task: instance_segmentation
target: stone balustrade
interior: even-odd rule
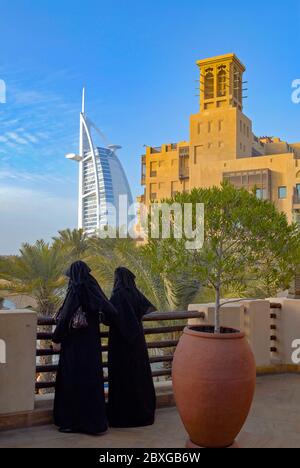
[[[259,373],[277,371],[299,371],[300,367],[297,358],[296,341],[300,339],[300,300],[284,298],[271,298],[264,300],[243,300],[223,306],[221,310],[221,321],[222,325],[238,329],[244,331],[255,356],[257,368]],[[188,309],[204,313],[205,318],[201,319],[193,319],[189,320],[189,324],[195,325],[200,324],[214,324],[214,304],[191,304]],[[300,359],[300,349],[298,355]]]

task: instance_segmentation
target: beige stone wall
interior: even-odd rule
[[[212,186],[219,186],[223,179],[223,174],[228,172],[249,171],[264,169],[269,169],[271,172],[271,199],[275,204],[279,211],[286,212],[289,222],[293,221],[293,209],[300,209],[300,199],[298,204],[295,202],[294,197],[296,184],[300,184],[300,160],[296,159],[292,153],[278,154],[272,156],[250,157],[243,157],[224,160],[216,147],[212,155],[208,155],[208,142],[201,146],[196,144],[190,146],[190,156],[189,160],[190,176],[188,180],[183,181],[179,180],[178,176],[179,170],[178,166],[179,162],[178,150],[170,152],[162,152],[158,154],[151,154],[146,159],[147,170],[146,183],[146,204],[149,205],[151,192],[155,191],[158,200],[171,197],[173,191],[183,192],[185,190],[190,190],[195,187],[208,188]],[[287,187],[287,197],[281,200],[278,195],[278,189],[282,186]],[[150,177],[150,165],[153,161],[157,162],[157,172],[155,177]],[[217,145],[218,139],[214,136],[212,145]],[[231,156],[229,150],[227,155]]]
[[[294,366],[298,363],[293,362],[292,357],[294,350],[292,346],[294,340],[300,340],[300,300],[281,298],[273,298],[275,299],[245,301],[224,306],[221,313],[221,321],[222,325],[244,331],[255,356],[257,368],[261,370],[267,369],[273,366],[280,366],[281,370],[288,370],[290,365]],[[205,314],[205,320],[193,319],[188,322],[191,324],[214,324],[214,304],[191,304],[188,310],[196,310]],[[270,303],[282,304],[282,308],[270,309]],[[276,341],[271,341],[271,336],[275,337]],[[271,352],[271,348],[276,348],[276,352]],[[272,331],[271,327],[272,325],[276,327]],[[274,319],[270,316],[274,314]]]
[[[24,310],[0,311],[0,338],[2,345],[5,349],[5,362],[0,363],[0,414],[18,413],[19,412],[30,411],[34,409],[35,382],[36,362],[36,346],[37,316],[35,312]]]
[[[189,187],[185,186],[184,182],[179,179],[179,148],[189,146],[189,142],[179,142],[176,149],[171,149],[170,145],[162,145],[159,152],[155,151],[155,152],[149,147],[147,148],[146,153],[146,204],[149,205],[151,200],[151,194],[155,192],[157,201],[158,200],[171,197],[173,191],[182,192],[185,188],[188,189]]]
[[[277,302],[282,304],[282,309],[274,310],[274,313],[278,316],[273,321],[277,328],[277,337],[278,359],[281,363],[288,364],[294,364],[292,360],[292,355],[294,350],[292,347],[293,340],[300,340],[300,300],[294,299],[282,298],[280,299],[273,299],[272,302]]]
[[[289,221],[292,221],[292,215],[294,188],[297,182],[296,175],[300,168],[298,168],[298,162],[290,152],[286,154],[278,155],[272,157],[268,156],[264,156],[256,158],[246,158],[223,161],[215,161],[211,163],[207,160],[202,162],[197,169],[191,173],[191,187],[201,187],[208,188],[213,185],[218,185],[223,181],[223,172],[235,172],[247,170],[270,169],[271,173],[271,199],[275,204],[279,210],[287,214]],[[287,186],[287,197],[284,199],[278,199],[278,188],[281,186]]]

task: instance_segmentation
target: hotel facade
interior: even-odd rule
[[[80,114],[80,122],[79,155],[71,153],[65,156],[67,159],[75,161],[79,163],[79,187],[78,210],[78,229],[82,229],[89,235],[96,235],[109,226],[119,228],[120,213],[124,208],[119,204],[124,196],[126,199],[126,203],[130,206],[133,202],[131,191],[126,174],[120,161],[116,153],[121,147],[117,145],[109,145],[106,147],[101,147],[94,144],[93,132],[103,138],[103,134],[88,117],[85,111],[85,92],[83,89],[82,106],[82,110]],[[120,217],[124,220],[124,214]]]
[[[207,188],[228,179],[235,187],[244,187],[249,190],[256,188],[257,197],[273,201],[279,210],[285,212],[290,221],[300,221],[300,143],[289,143],[277,137],[257,137],[252,131],[252,122],[243,112],[244,73],[246,68],[233,53],[203,60],[196,62],[200,69],[200,111],[190,117],[190,141],[163,144],[159,147],[146,147],[146,152],[142,157],[141,163],[142,167],[141,182],[144,187],[144,194],[137,199],[149,206],[152,202],[167,198],[181,192],[188,192],[196,187]]]

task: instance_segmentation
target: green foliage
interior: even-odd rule
[[[252,194],[243,189],[237,190],[226,182],[220,187],[214,187],[207,189],[194,189],[190,193],[178,194],[173,198],[166,201],[170,204],[201,203],[205,204],[205,239],[203,248],[197,251],[186,250],[185,239],[175,239],[173,235],[168,239],[150,239],[145,246],[131,239],[110,239],[88,238],[82,230],[61,230],[51,246],[40,240],[33,245],[24,244],[18,256],[0,258],[0,289],[16,294],[26,294],[35,298],[38,305],[38,312],[45,314],[53,314],[60,302],[66,283],[64,272],[71,262],[80,259],[86,260],[105,291],[109,296],[113,284],[115,267],[125,266],[135,273],[138,286],[159,311],[184,310],[191,302],[204,302],[214,300],[216,305],[216,332],[220,325],[221,298],[264,297],[276,295],[279,291],[288,288],[300,262],[300,236],[298,226],[294,224],[289,225],[285,215],[278,212],[273,204],[268,201],[259,200]],[[194,209],[194,223],[196,222]]]
[[[224,183],[221,187],[214,187],[207,189],[195,189],[189,194],[179,194],[167,202],[171,204],[200,203],[205,204],[205,241],[202,249],[193,253],[184,249],[184,240],[178,241],[174,239],[161,240],[162,245],[161,250],[161,262],[165,262],[169,259],[168,267],[171,271],[189,268],[200,281],[204,288],[213,289],[216,306],[216,331],[220,330],[220,320],[221,296],[225,297],[230,291],[239,297],[243,297],[250,291],[260,292],[264,297],[274,294],[288,286],[300,262],[300,241],[298,225],[293,224],[289,225],[285,215],[278,212],[271,202],[257,199],[255,195],[243,189],[238,190],[228,183]],[[173,260],[175,254],[177,260]]]
[[[63,249],[65,256],[70,263],[77,260],[82,259],[85,257],[88,247],[88,237],[84,230],[80,229],[79,230],[75,229],[73,230],[67,229],[58,232],[59,236],[53,238],[54,243],[54,247]]]
[[[46,315],[53,315],[61,299],[65,281],[63,274],[65,266],[65,258],[64,254],[60,249],[53,247],[41,240],[32,245],[24,244],[20,250],[20,255],[0,259],[0,276],[1,280],[0,289],[4,290],[12,294],[23,294],[32,297],[36,300],[38,307],[38,313]]]
[[[89,255],[87,260],[95,275],[103,286],[109,295],[113,284],[114,270],[119,266],[124,266],[130,269],[136,276],[137,285],[155,306],[158,310],[163,311],[174,310],[187,307],[199,289],[199,282],[194,279],[187,281],[187,278],[181,273],[170,275],[167,274],[164,268],[159,268],[160,264],[160,244],[158,243],[145,246],[137,245],[136,242],[130,239],[104,239],[92,238],[89,243]]]

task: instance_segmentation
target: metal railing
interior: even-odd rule
[[[196,318],[205,319],[205,314],[197,311],[184,311],[182,312],[152,313],[145,316],[143,320],[144,323],[155,322],[154,326],[144,327],[148,350],[164,350],[161,355],[152,355],[152,352],[150,351],[150,363],[172,363],[174,352],[179,340],[179,335],[187,325],[188,319]],[[36,371],[37,377],[45,374],[52,374],[52,379],[48,381],[46,380],[41,381],[37,378],[36,381],[36,390],[55,388],[55,374],[57,370],[57,364],[48,363],[43,365],[39,363],[36,367]],[[52,327],[56,324],[53,318],[45,317],[38,317],[38,326],[37,341],[42,342],[49,342],[52,338],[52,331],[40,331],[45,327]],[[36,354],[37,358],[56,356],[60,354],[52,350],[46,343],[45,347],[41,346],[37,346]],[[152,377],[166,377],[171,375],[171,366],[166,366],[161,369],[152,371]],[[107,339],[109,335],[108,331],[101,331],[101,339]],[[159,339],[155,341],[146,338],[163,335],[165,339]],[[162,325],[156,322],[164,322],[165,321],[171,321],[173,325]],[[102,346],[102,353],[107,353],[108,347],[106,344]],[[108,369],[108,363],[103,360],[102,369]],[[104,376],[104,381],[108,382],[108,377]],[[166,355],[165,350],[169,350]],[[177,324],[172,322],[178,322]]]

